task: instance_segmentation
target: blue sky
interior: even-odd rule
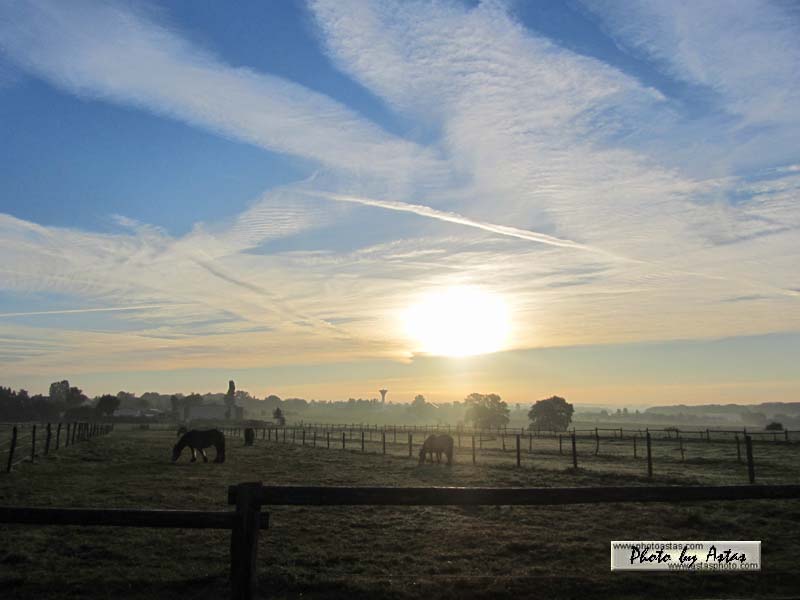
[[[800,280],[798,276],[800,161],[796,142],[800,133],[800,17],[786,3],[751,0],[725,5],[714,2],[390,2],[152,3],[13,1],[0,6],[0,305],[0,381],[42,392],[51,380],[67,378],[95,394],[114,390],[204,391],[224,387],[230,372],[253,393],[332,398],[374,395],[373,387],[387,385],[401,402],[420,392],[440,401],[458,399],[473,391],[495,391],[514,403],[567,392],[578,402],[662,403],[676,394],[685,402],[794,400],[800,385],[790,359],[800,348]],[[508,306],[508,339],[469,358],[429,356],[430,340],[408,335],[407,311],[442,290],[475,290]],[[480,336],[481,310],[468,306],[468,292],[461,307],[431,321],[460,318],[454,328]]]

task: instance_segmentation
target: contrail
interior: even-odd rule
[[[52,315],[90,313],[101,312],[131,311],[156,308],[161,308],[167,306],[176,306],[174,305],[165,305],[159,304],[157,305],[144,305],[123,307],[70,309],[46,311],[21,312],[9,313],[0,313],[0,318],[18,317],[25,316]]]
[[[428,206],[396,201],[381,200],[333,193],[303,190],[307,194],[325,197],[336,201],[353,203],[396,211],[413,213],[425,217],[470,227],[502,235],[558,247],[575,249],[609,256],[623,260],[629,260],[600,249],[570,240],[519,228],[480,221],[475,220],[456,213],[438,210]]]

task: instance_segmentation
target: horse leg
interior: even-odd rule
[[[206,454],[205,449],[200,449],[200,452],[203,458],[205,463],[209,462]]]
[[[196,451],[194,447],[191,447],[191,451],[192,457],[190,461],[191,462],[196,462],[197,458],[196,457]]]

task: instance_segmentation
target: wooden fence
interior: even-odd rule
[[[36,424],[31,425],[29,433],[19,433],[26,426],[19,424],[12,425],[10,440],[0,441],[0,454],[7,453],[5,461],[5,472],[10,472],[15,465],[27,461],[34,462],[37,457],[37,443],[42,442],[41,452],[45,457],[51,452],[98,436],[110,433],[114,428],[113,424],[82,422],[77,422]],[[21,446],[29,442],[29,450],[23,451]]]
[[[387,455],[387,444],[407,446],[407,457],[414,457],[415,448],[422,448],[419,442],[415,447],[414,432],[406,432],[407,440],[403,440],[397,429],[392,427],[359,429],[344,427],[319,430],[315,427],[273,427],[254,430],[255,438],[270,441],[316,447],[350,449],[366,452],[366,443],[380,442],[380,454]],[[513,452],[516,466],[521,468],[523,452],[533,454],[533,440],[538,438],[534,433],[507,433],[503,430],[490,434],[484,429],[470,435],[459,429],[450,433],[456,440],[455,449],[466,449],[471,449],[471,464],[477,464],[479,453],[484,451],[483,441],[500,439],[502,452]],[[625,439],[632,443],[632,457],[638,458],[640,445],[643,446],[647,477],[652,479],[654,472],[653,441],[654,437],[648,430],[641,436],[602,438],[597,428],[589,439],[595,441],[594,456],[600,455],[601,440],[614,440],[618,442]],[[755,463],[752,437],[748,434],[734,440],[737,462],[742,464],[746,461],[749,484],[755,483]],[[559,455],[564,453],[565,440],[569,442],[573,468],[577,469],[579,465],[577,442],[580,438],[575,431],[556,435],[552,440],[557,441]],[[683,438],[660,438],[660,440],[671,439],[676,443],[684,462],[686,449]],[[220,429],[229,436],[242,436],[244,429],[236,427]],[[426,432],[417,439],[423,440],[431,432]],[[715,439],[715,443],[730,443]],[[743,459],[742,446],[746,449]]]
[[[649,432],[652,439],[672,439],[699,440],[708,442],[719,441],[732,441],[738,436],[750,435],[754,441],[765,442],[800,442],[800,430],[767,431],[744,427],[737,429],[701,428],[683,429],[676,427],[652,428],[618,428],[600,427],[571,429],[565,432],[546,430],[531,430],[521,427],[474,428],[444,424],[413,425],[348,424],[308,423],[301,422],[292,426],[301,428],[336,431],[382,431],[418,434],[444,433],[482,436],[519,435],[526,436],[531,435],[535,438],[556,438],[560,435],[570,435],[574,433],[577,438],[628,439],[635,437],[642,438]]]
[[[328,506],[335,505],[420,506],[515,505],[526,506],[640,502],[688,502],[734,500],[779,500],[800,498],[800,485],[738,486],[688,486],[545,488],[361,487],[263,486],[260,482],[249,482],[231,486],[228,490],[228,504],[236,507],[235,512],[223,511],[211,512],[201,511],[0,507],[0,523],[38,525],[107,526],[168,528],[230,529],[231,533],[230,556],[231,599],[249,600],[257,595],[258,552],[259,532],[268,528],[269,513],[262,512],[262,506],[279,505]]]

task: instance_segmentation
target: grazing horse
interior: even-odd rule
[[[448,466],[452,465],[453,449],[454,444],[453,439],[450,435],[444,434],[440,435],[430,435],[424,442],[419,454],[419,465],[425,464],[426,454],[430,454],[430,459],[433,463],[433,454],[435,453],[437,457],[437,462],[441,463],[441,457],[442,453],[446,454]]]
[[[173,448],[172,461],[176,462],[183,451],[184,447],[189,446],[192,454],[191,462],[196,462],[196,450],[199,450],[205,462],[209,462],[204,449],[214,445],[216,451],[216,456],[213,462],[220,463],[225,462],[225,438],[223,433],[215,428],[211,430],[191,430],[184,434]]]

